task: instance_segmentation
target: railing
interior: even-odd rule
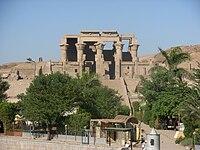
[[[124,77],[120,77],[121,84],[123,89],[123,93],[126,103],[128,104],[131,111],[131,115],[133,115],[134,111],[133,113],[133,109],[129,96],[128,95],[128,91],[126,83],[124,79],[122,78]]]

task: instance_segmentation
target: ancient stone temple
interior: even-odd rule
[[[80,74],[84,71],[97,73],[103,79],[119,79],[120,77],[129,78],[133,78],[135,72],[137,72],[135,65],[138,61],[137,52],[139,45],[136,38],[130,34],[120,34],[116,31],[81,31],[79,35],[68,34],[64,35],[61,41],[60,48],[61,52],[60,65],[62,65],[62,71],[68,73],[72,75],[79,73]],[[123,49],[124,41],[128,42],[128,46],[126,50]],[[105,48],[107,43],[111,44],[113,48],[107,49]]]
[[[134,35],[128,34],[120,34],[116,31],[81,31],[79,35],[70,34],[66,34],[62,39],[60,45],[59,43],[61,56],[59,60],[53,61],[43,61],[42,57],[39,58],[39,61],[30,61],[18,63],[11,63],[3,65],[0,65],[0,76],[5,80],[9,80],[10,87],[7,93],[9,97],[8,100],[13,102],[18,101],[17,95],[26,91],[26,89],[34,78],[36,76],[44,75],[59,72],[65,73],[70,75],[74,77],[78,74],[82,74],[83,71],[88,72],[92,72],[97,73],[102,84],[116,90],[123,100],[123,104],[130,106],[133,101],[138,101],[138,90],[140,78],[138,77],[141,75],[148,78],[150,68],[156,65],[165,65],[163,57],[159,54],[138,57],[137,54],[139,45]],[[189,52],[192,58],[192,62],[187,62],[183,63],[181,67],[182,67],[189,71],[193,68],[197,68],[198,64],[200,51],[199,52],[200,47],[198,44],[193,46],[189,46],[181,47],[185,52]]]

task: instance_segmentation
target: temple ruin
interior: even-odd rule
[[[130,106],[131,102],[139,100],[138,95],[138,90],[140,78],[139,77],[140,75],[148,77],[150,68],[156,65],[165,65],[163,57],[159,54],[151,55],[142,57],[138,57],[137,52],[138,52],[139,44],[135,36],[130,34],[120,34],[116,31],[110,30],[112,31],[81,31],[79,35],[71,34],[67,34],[61,39],[60,48],[60,54],[61,52],[60,60],[56,61],[43,61],[41,56],[38,61],[16,63],[12,63],[0,65],[0,76],[5,80],[9,80],[10,87],[7,93],[9,97],[9,101],[15,102],[18,101],[17,94],[24,93],[34,77],[37,76],[59,72],[65,73],[70,75],[74,77],[78,74],[82,75],[82,72],[92,72],[97,73],[102,84],[116,90],[123,99],[123,104]],[[190,53],[192,58],[192,62],[186,62],[180,65],[184,68],[189,71],[198,66],[199,54],[200,45],[196,45],[190,46],[181,47],[183,50]]]
[[[61,53],[60,62],[58,63],[52,63],[51,72],[59,71],[67,73],[71,75],[80,74],[84,71],[89,72],[93,72],[98,74],[100,78],[113,80],[116,79],[120,79],[120,77],[127,78],[132,78],[136,75],[140,75],[138,68],[138,61],[137,52],[139,45],[137,40],[134,35],[128,34],[120,34],[116,31],[81,31],[79,35],[67,34],[62,38],[60,46]],[[128,42],[127,49],[123,50],[124,41]],[[105,47],[107,43],[111,44],[113,48],[107,49]],[[143,73],[141,74],[146,74],[146,68],[143,68]]]

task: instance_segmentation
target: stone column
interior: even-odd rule
[[[132,58],[132,60],[133,62],[138,61],[137,52],[139,45],[137,44],[130,44],[129,46],[129,50],[131,54]]]
[[[76,43],[77,53],[77,62],[79,62],[79,63],[83,61],[83,51],[86,44],[85,43],[81,44],[80,43]]]
[[[97,43],[95,44],[96,52],[95,58],[96,64],[96,73],[100,75],[101,78],[105,73],[104,66],[104,62],[103,49],[105,45],[101,43]]]
[[[68,62],[67,61],[67,49],[69,45],[67,44],[60,44],[61,56],[61,57],[60,61],[64,63]]]
[[[63,72],[67,71],[66,70],[66,64],[68,60],[67,59],[67,49],[69,45],[70,44],[60,44],[61,54],[61,60],[60,60],[63,64]]]
[[[120,41],[120,43],[116,43],[114,44],[116,52],[115,53],[115,79],[119,79],[121,76],[121,67],[122,55],[122,51],[123,47],[124,43],[123,45]]]
[[[84,62],[85,61],[85,57],[82,56],[84,56],[83,53],[84,48],[86,44],[84,43],[76,43],[77,53],[77,61],[79,64],[80,69],[79,73],[82,74]]]
[[[48,74],[52,74],[53,72],[52,71],[52,67],[51,60],[47,62],[49,68],[48,69]]]

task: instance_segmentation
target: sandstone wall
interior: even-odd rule
[[[0,136],[0,150],[120,150],[121,148],[112,147],[106,146],[105,147],[101,146],[88,145],[76,144],[71,144],[63,142],[55,141],[49,141],[37,140],[25,139],[13,137],[8,137]]]

